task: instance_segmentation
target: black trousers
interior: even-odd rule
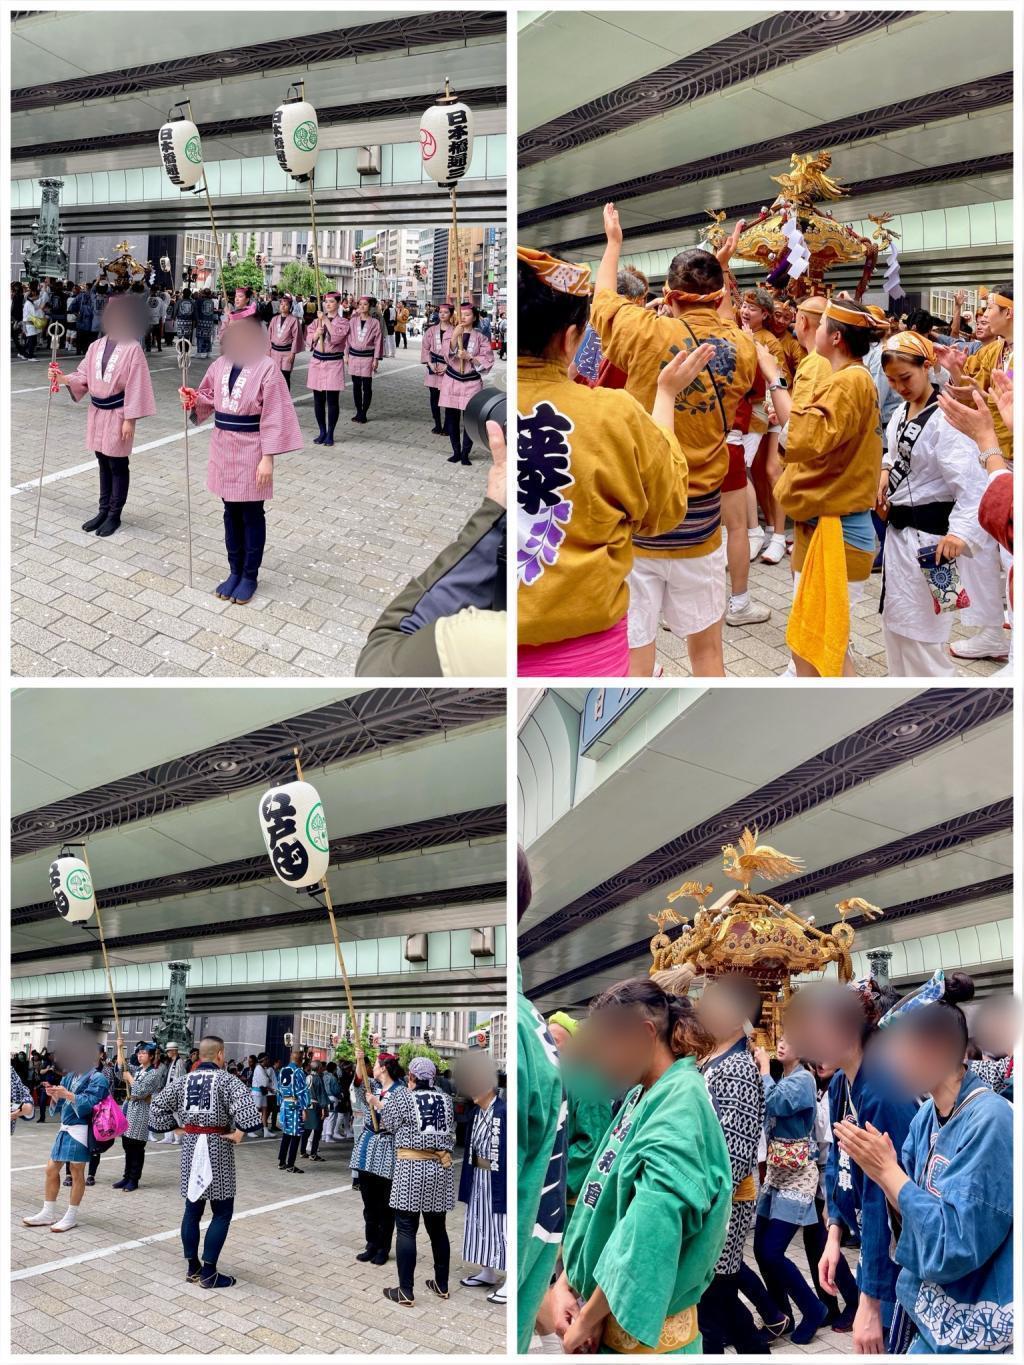
[[[365,416],[368,411],[372,398],[372,378],[355,376],[351,376],[353,389],[353,396],[357,414]]]
[[[126,504],[130,483],[130,457],[111,457],[97,451],[96,456],[99,468],[99,509],[119,514]]]
[[[430,405],[434,428],[439,431],[444,429],[444,420],[440,406],[440,389],[431,387],[433,388],[428,389]]]
[[[455,408],[448,408],[446,412],[446,420],[445,429],[450,441],[453,455],[467,461],[472,448],[473,443],[461,427],[462,410]]]
[[[156,323],[151,326],[146,335],[145,344],[145,351],[150,352],[155,341],[158,352],[162,351],[163,329],[163,323]]]
[[[291,390],[292,384],[292,375],[293,371],[290,369],[283,369],[282,373],[289,391]]]
[[[359,1188],[363,1204],[364,1222],[367,1249],[377,1253],[390,1254],[395,1230],[395,1212],[390,1207],[391,1181],[363,1170],[360,1174]]]
[[[279,1163],[287,1167],[293,1166],[297,1157],[301,1139],[301,1135],[290,1135],[284,1134],[279,1147]]]
[[[405,332],[397,332],[396,330],[395,336],[396,352],[399,347],[408,349],[407,337]]]
[[[323,1130],[323,1116],[317,1109],[317,1117],[313,1128],[305,1131],[301,1138],[301,1155],[314,1157],[317,1155]],[[306,1151],[309,1145],[310,1150]]]
[[[225,542],[229,564],[232,570],[246,577],[256,579],[262,561],[266,538],[265,505],[263,501],[232,502],[224,501],[224,516]]]
[[[698,1304],[698,1321],[703,1340],[703,1350],[705,1355],[723,1355],[726,1347],[732,1345],[740,1356],[770,1355],[770,1351],[749,1310],[739,1298],[738,1275],[716,1275]]]
[[[207,1228],[203,1249],[203,1264],[209,1267],[216,1267],[228,1233],[233,1214],[234,1199],[210,1200],[213,1216]],[[185,1209],[181,1226],[181,1238],[185,1257],[190,1263],[199,1259],[200,1225],[207,1201],[203,1199],[196,1201],[185,1200]]]
[[[340,390],[313,390],[314,411],[318,426],[320,435],[334,435],[339,413]]]
[[[122,1146],[124,1150],[125,1160],[124,1179],[136,1182],[140,1181],[144,1164],[146,1149],[146,1141],[133,1139],[122,1135]]]
[[[417,1212],[400,1212],[396,1213],[396,1257],[398,1269],[399,1287],[408,1295],[412,1296],[417,1255],[416,1240],[421,1214]],[[422,1216],[432,1248],[435,1280],[439,1288],[446,1293],[448,1289],[450,1258],[450,1244],[446,1226],[446,1214],[425,1212]]]

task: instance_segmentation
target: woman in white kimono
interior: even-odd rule
[[[978,503],[986,488],[987,476],[979,465],[974,444],[951,426],[938,408],[938,388],[931,377],[936,358],[931,341],[917,333],[907,330],[886,341],[881,362],[888,382],[903,401],[889,420],[878,502],[887,523],[883,562],[882,615],[889,674],[897,677],[956,676],[957,668],[948,648],[954,608],[940,610],[925,573],[983,548],[988,537],[978,524]]]

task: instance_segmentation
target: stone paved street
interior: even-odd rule
[[[751,600],[757,605],[770,608],[773,614],[767,622],[747,627],[724,626],[724,657],[727,676],[744,677],[779,676],[786,670],[790,657],[785,641],[785,631],[792,599],[791,575],[788,558],[775,567],[756,562],[751,566],[750,583]],[[863,599],[854,609],[852,639],[859,676],[887,676],[887,667],[878,603],[881,587],[881,575],[872,575]],[[667,676],[690,676],[685,643],[663,628],[658,636],[658,658]],[[957,661],[961,676],[986,677],[1004,667],[1002,663],[986,661]],[[952,635],[954,640],[973,633],[954,624]]]
[[[236,1150],[239,1193],[221,1267],[239,1280],[231,1290],[208,1291],[186,1282],[178,1228],[183,1204],[178,1192],[179,1149],[150,1142],[140,1190],[127,1195],[110,1188],[124,1168],[119,1143],[103,1156],[95,1186],[86,1190],[79,1227],[65,1235],[22,1225],[21,1218],[41,1206],[42,1168],[58,1127],[21,1121],[12,1144],[12,1346],[15,1353],[74,1354],[348,1354],[500,1354],[506,1351],[505,1310],[487,1302],[484,1290],[460,1288],[463,1204],[447,1219],[452,1241],[451,1299],[443,1303],[428,1293],[423,1281],[430,1276],[429,1244],[421,1228],[414,1308],[390,1306],[380,1291],[397,1283],[393,1258],[385,1267],[366,1266],[353,1258],[363,1248],[361,1200],[350,1186],[349,1143],[323,1147],[324,1165],[300,1160],[303,1175],[285,1175],[276,1167],[277,1140],[248,1140]]]
[[[368,629],[392,596],[455,536],[484,494],[489,457],[478,446],[471,469],[447,463],[448,441],[431,433],[429,406],[415,337],[407,350],[382,363],[366,427],[352,425],[351,389],[344,392],[334,448],[326,450],[311,443],[316,431],[302,356],[293,386],[306,449],[278,458],[274,497],[268,506],[268,540],[258,595],[245,607],[222,602],[212,592],[226,574],[221,503],[204,489],[209,437],[204,429],[190,436],[194,588],[188,588],[183,428],[173,351],[150,356],[158,416],[138,423],[129,500],[119,532],[102,540],[79,529],[96,508],[97,475],[94,457],[85,449],[85,404],[73,404],[64,390],[53,398],[38,537],[32,537],[47,388],[46,360],[12,362],[12,673],[24,677],[243,676],[334,677],[351,675]],[[206,367],[196,357],[189,378],[197,385]],[[64,355],[60,365],[69,373],[77,360]],[[504,364],[498,361],[492,374],[503,384]]]

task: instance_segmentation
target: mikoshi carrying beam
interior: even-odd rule
[[[104,963],[115,1031],[118,1063],[124,1076],[126,1067],[123,1038],[110,964],[105,941],[99,904],[96,898],[86,846],[82,844],[63,844],[57,859],[49,867],[49,881],[58,913],[69,923],[85,924],[95,915],[100,945]],[[77,847],[82,849],[82,858],[76,857],[68,851]]]
[[[322,894],[329,919],[339,971],[342,978],[349,1014],[353,1022],[355,1037],[354,1047],[367,1096],[372,1093],[350,982],[340,943],[328,879],[330,860],[329,840],[323,807],[316,789],[303,779],[298,747],[293,750],[297,781],[273,786],[259,800],[259,815],[264,841],[274,872],[284,884],[294,890],[307,890],[314,895]],[[374,1131],[378,1127],[376,1111],[369,1105]]]
[[[289,86],[285,99],[275,111],[272,122],[275,150],[279,165],[298,183],[305,183],[308,189],[311,231],[311,243],[318,313],[323,313],[321,277],[319,263],[314,182],[319,136],[317,110],[305,100],[304,81],[300,79]]]
[[[203,156],[199,131],[192,119],[191,101],[187,99],[172,107],[158,134],[158,145],[163,165],[168,177],[182,192],[191,191],[198,193],[195,187],[201,177],[207,203],[215,249],[225,318],[229,312],[229,308],[219,233],[216,225]],[[180,111],[187,109],[187,116]]]
[[[59,384],[53,372],[58,363],[57,358],[61,339],[65,334],[66,329],[62,324],[54,322],[48,327],[47,333],[50,338],[51,358],[48,372],[50,380],[44,422],[44,430],[37,496],[37,502],[33,537],[37,537],[40,512],[50,411],[53,394],[59,390]]]
[[[457,183],[466,173],[472,157],[474,120],[472,111],[452,91],[446,76],[444,92],[421,117],[419,135],[423,165],[428,174],[442,188],[450,191],[452,223],[449,235],[448,266],[448,281],[454,283],[456,308],[463,302],[464,263],[459,241],[456,190]]]
[[[188,586],[193,587],[192,534],[191,527],[190,471],[189,430],[191,412],[183,404],[186,519],[188,554]],[[181,374],[181,389],[188,388],[188,373],[192,348],[191,342],[186,337],[178,337],[174,340],[178,366]]]

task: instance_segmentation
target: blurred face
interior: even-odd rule
[[[755,331],[764,326],[765,313],[764,309],[756,303],[745,299],[742,303],[740,311],[741,324]]]
[[[98,1056],[98,1048],[95,1036],[82,1029],[69,1029],[59,1035],[55,1045],[61,1066],[64,1070],[78,1074],[90,1070],[96,1063]]]
[[[908,361],[898,357],[891,360],[887,359],[884,368],[885,375],[891,387],[904,401],[913,402],[925,397],[931,390],[930,372],[927,366],[917,366]]]
[[[849,1001],[842,997],[847,988],[829,986],[820,991],[806,988],[793,997],[785,1015],[785,1039],[797,1056],[807,1058],[825,1068],[836,1069],[858,1048],[860,1037],[853,1012],[849,1008]]]
[[[743,1029],[745,1017],[732,994],[720,985],[709,984],[705,989],[696,1008],[697,1015],[707,1030],[717,1042],[727,1039]]]
[[[621,1093],[638,1083],[649,1069],[657,1044],[657,1031],[654,1023],[633,1009],[612,1007],[598,1011],[591,1015],[578,1036],[582,1060],[588,1063],[605,1078],[615,1093]]]
[[[963,1059],[962,1051],[945,1031],[905,1027],[897,1021],[889,1028],[880,1031],[878,1046],[894,1079],[908,1095],[923,1095],[933,1091],[956,1071]]]
[[[245,365],[254,363],[265,354],[265,344],[262,327],[253,320],[231,323],[225,330],[222,340],[222,352],[230,358],[233,365]]]
[[[467,1095],[475,1101],[482,1099],[495,1089],[497,1082],[495,1067],[489,1055],[483,1052],[473,1051],[458,1061],[455,1077],[455,1085],[459,1093]]]
[[[102,322],[102,332],[116,341],[134,340],[140,335],[149,321],[140,323],[137,309],[145,306],[141,304],[134,305],[126,298],[119,297],[111,300],[103,311]]]

